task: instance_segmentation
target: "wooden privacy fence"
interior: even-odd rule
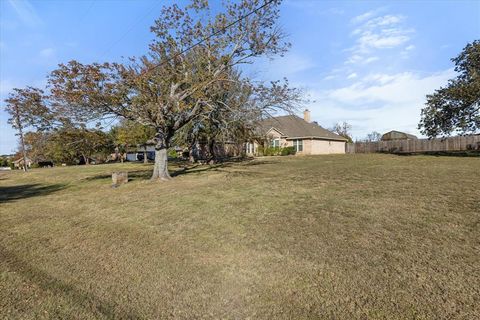
[[[347,144],[346,151],[348,153],[373,153],[377,152],[396,153],[411,153],[434,152],[448,152],[457,151],[480,150],[480,135],[470,135],[468,136],[460,136],[443,139],[428,139],[406,140],[381,141],[377,142],[358,142],[351,144]]]

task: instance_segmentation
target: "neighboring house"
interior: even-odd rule
[[[415,136],[414,135],[398,131],[393,130],[382,135],[381,140],[382,141],[404,140],[416,140],[419,139]]]
[[[26,161],[27,167],[28,168],[30,168],[32,164],[32,161],[27,157],[25,162],[23,157],[19,159],[14,161],[14,167],[17,169],[23,169]]]
[[[153,141],[147,141],[147,144],[143,145],[132,146],[128,148],[125,154],[125,160],[131,162],[144,161],[145,155],[149,161],[155,161],[155,145]],[[173,147],[178,154],[182,154],[183,149],[179,147]]]
[[[144,156],[146,155],[148,160],[154,161],[155,157],[155,150],[153,142],[146,145],[140,145],[133,147],[128,148],[127,152],[126,153],[125,160],[133,162],[138,161],[144,161]]]
[[[305,110],[303,119],[294,115],[280,116],[264,120],[260,124],[259,131],[259,135],[265,138],[263,144],[268,147],[287,147],[291,146],[295,148],[297,154],[302,155],[333,154],[344,154],[347,139],[321,127],[317,123],[311,122],[310,115],[310,110]],[[260,138],[246,144],[246,151],[247,155],[258,155],[258,148],[262,143]]]

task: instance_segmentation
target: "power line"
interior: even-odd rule
[[[110,52],[111,49],[115,46],[129,34],[139,23],[143,20],[157,7],[162,3],[161,1],[157,1],[148,9],[147,13],[141,16],[132,24],[130,26],[124,33],[105,50],[101,56],[100,60],[102,60],[105,55]]]
[[[87,9],[82,16],[78,21],[79,21],[78,24],[84,23],[83,22],[84,20],[90,12],[94,5],[96,0],[91,0],[89,7]]]
[[[147,69],[144,74],[146,74],[152,70],[159,67],[173,59],[183,54],[213,37],[228,29],[248,17],[256,13],[267,6],[277,0],[269,0],[262,5],[258,7],[241,17],[222,28],[214,32],[208,36],[200,40],[193,44],[176,54],[172,57],[154,66]]]

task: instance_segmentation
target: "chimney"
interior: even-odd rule
[[[303,117],[305,121],[310,123],[311,122],[311,118],[310,111],[307,109],[305,109],[303,113]]]

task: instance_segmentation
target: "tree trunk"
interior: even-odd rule
[[[163,148],[159,150],[155,149],[155,161],[153,174],[151,178],[151,180],[158,180],[156,179],[165,180],[170,180],[171,178],[168,171],[168,165],[167,148]]]
[[[214,163],[216,162],[215,145],[215,138],[214,140],[213,138],[208,141],[208,147],[209,157],[208,162],[210,163]]]
[[[118,146],[116,147],[115,148],[115,160],[117,163],[120,158],[120,155]]]
[[[162,133],[157,133],[155,140],[156,140],[155,153],[155,157],[154,170],[152,175],[151,180],[170,180],[171,178],[168,171],[168,156],[167,154],[168,144]]]
[[[190,163],[196,163],[198,159],[197,160],[198,156],[197,145],[195,141],[194,143],[192,143],[189,149],[189,159]]]
[[[23,169],[26,173],[28,171],[27,166],[27,158],[24,140],[22,124],[21,123],[20,114],[18,108],[19,107],[15,107],[15,120],[18,128],[20,139],[22,151],[23,158],[24,164]]]
[[[23,169],[26,173],[28,171],[27,166],[27,158],[25,146],[23,132],[21,127],[19,127],[20,138],[22,150],[24,164]]]
[[[147,152],[146,145],[144,148],[144,163],[147,164],[148,163]]]

